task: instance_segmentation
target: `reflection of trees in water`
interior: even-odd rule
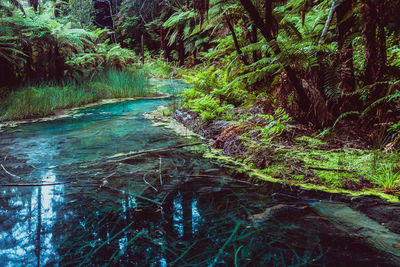
[[[42,188],[40,187],[38,187],[37,202],[37,218],[36,243],[35,253],[37,258],[37,266],[40,266],[41,245],[41,240],[42,220]]]
[[[80,223],[74,230],[59,253],[65,255],[64,262],[71,264],[85,262],[95,264],[103,263],[148,265],[153,264],[162,265],[168,263],[192,263],[211,264],[216,256],[220,255],[217,261],[233,264],[235,251],[240,260],[244,258],[267,263],[278,263],[288,259],[295,263],[298,261],[293,250],[283,247],[275,248],[271,245],[278,242],[273,240],[269,232],[273,228],[261,226],[261,229],[247,228],[246,223],[242,215],[246,212],[242,209],[238,209],[238,201],[247,206],[240,197],[225,191],[218,193],[205,193],[200,196],[187,188],[183,187],[178,190],[169,194],[164,203],[162,213],[157,206],[151,206],[127,195],[123,196],[119,207],[115,206],[111,209],[101,207],[89,198],[83,201],[88,204],[76,217],[81,218]],[[238,227],[230,242],[224,246],[238,224]],[[280,230],[276,226],[273,230]]]
[[[2,198],[0,198],[0,210],[7,211],[6,216],[2,221],[1,225],[0,246],[0,261],[2,265],[13,264],[17,262],[26,266],[40,266],[53,263],[57,258],[55,251],[56,242],[53,237],[56,233],[55,225],[55,220],[58,216],[56,211],[59,205],[62,200],[53,196],[63,191],[61,186],[45,188],[40,187],[34,188],[6,188],[2,189]]]

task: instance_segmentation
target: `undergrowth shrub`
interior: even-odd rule
[[[287,124],[291,119],[284,109],[279,109],[275,111],[274,115],[266,114],[267,115],[259,114],[257,115],[266,121],[266,125],[264,126],[257,126],[257,127],[260,131],[259,135],[258,135],[261,139],[261,141],[268,143],[272,141],[273,138],[278,137],[282,134],[287,127]]]
[[[268,146],[274,139],[282,135],[288,127],[288,123],[291,119],[290,117],[284,109],[277,109],[273,115],[269,114],[259,114],[244,118],[240,123],[240,127],[247,129],[240,137],[244,142],[250,149],[254,149],[261,146],[266,145]]]
[[[225,83],[224,79],[221,75],[222,71],[215,68],[215,66],[211,66],[203,70],[198,72],[196,75],[192,76],[185,76],[185,77],[193,87],[196,90],[200,92],[208,94],[212,92],[214,89],[218,89],[223,87]]]
[[[219,99],[217,99],[210,95],[205,95],[200,98],[190,100],[184,104],[184,106],[196,112],[200,113],[200,115],[203,120],[212,119],[219,119],[230,120],[232,119],[231,110],[234,108],[233,105],[226,104],[222,104]]]
[[[161,58],[157,58],[157,59],[146,63],[143,68],[144,72],[145,70],[150,75],[158,78],[162,78],[166,79],[173,78],[178,72],[177,68],[173,63],[169,62],[167,62]]]
[[[182,96],[184,100],[185,104],[184,106],[194,111],[199,112],[203,119],[221,119],[230,120],[233,118],[231,110],[236,106],[242,105],[249,97],[250,93],[244,89],[245,85],[239,82],[231,82],[230,80],[228,71],[212,66],[210,66],[204,69],[199,68],[197,74],[193,75],[184,75],[185,79],[188,80],[192,87],[183,92]]]

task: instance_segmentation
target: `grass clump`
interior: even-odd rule
[[[151,91],[148,86],[148,80],[144,73],[140,71],[131,72],[123,71],[110,70],[106,72],[99,74],[95,79],[98,83],[105,85],[107,89],[107,94],[112,98],[128,98],[148,96],[154,95],[154,92]],[[96,90],[96,88],[93,89]]]
[[[369,176],[372,181],[381,187],[384,188],[385,192],[389,193],[400,190],[400,170],[396,169],[393,164],[386,164],[382,166],[375,172],[375,173]]]
[[[80,106],[98,101],[102,99],[119,98],[129,98],[151,96],[156,93],[149,88],[147,79],[144,73],[139,71],[133,72],[110,70],[100,74],[90,81],[77,82],[73,81],[64,82],[62,85],[52,84],[43,84],[36,86],[28,86],[12,92],[0,103],[0,120],[10,120],[40,117],[54,114],[56,110]]]

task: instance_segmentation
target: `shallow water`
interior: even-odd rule
[[[49,186],[0,186],[0,266],[7,266],[108,266],[165,266],[169,265],[276,266],[326,265],[330,266],[365,265],[392,265],[397,263],[396,252],[387,253],[373,243],[364,241],[362,233],[349,233],[346,222],[338,222],[322,209],[333,209],[332,214],[344,207],[350,207],[350,212],[365,213],[371,218],[371,230],[378,219],[387,220],[387,229],[395,238],[400,230],[394,218],[400,219],[399,206],[383,204],[380,200],[364,198],[365,205],[360,205],[345,198],[314,192],[309,192],[276,184],[251,185],[244,177],[228,167],[219,166],[215,161],[204,159],[196,152],[181,148],[136,155],[123,153],[188,143],[168,129],[154,126],[142,115],[164,104],[168,104],[171,100],[138,100],[83,109],[72,117],[47,122],[27,124],[0,133],[0,184],[63,183]],[[180,90],[187,85],[178,81],[159,81],[158,85],[166,91]]]

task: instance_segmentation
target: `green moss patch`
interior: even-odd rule
[[[317,148],[321,146],[326,144],[327,143],[319,139],[308,136],[302,136],[295,139],[297,144],[301,146],[307,146],[311,148]]]

